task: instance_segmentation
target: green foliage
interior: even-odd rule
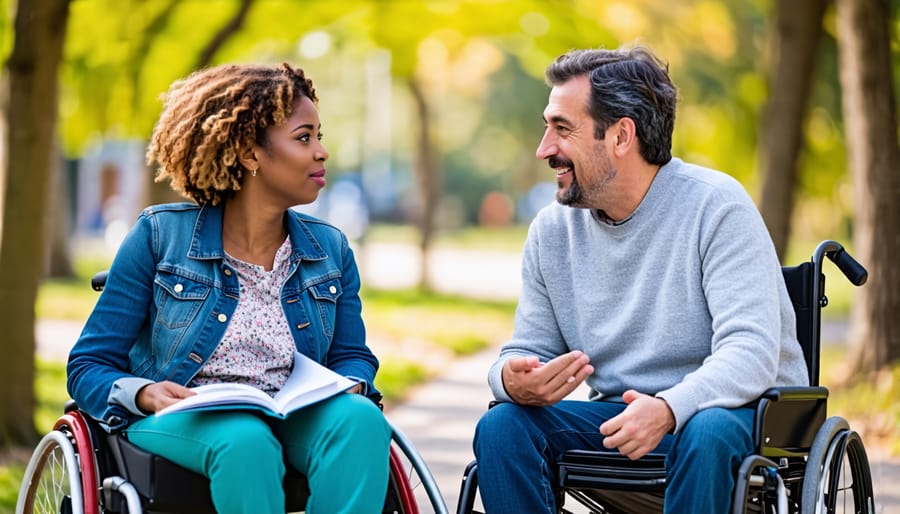
[[[91,279],[96,272],[109,269],[111,262],[108,257],[93,255],[77,255],[75,261],[75,276],[71,278],[46,280],[39,288],[35,309],[37,318],[73,320],[86,320],[99,296],[90,286]]]
[[[37,407],[35,411],[35,425],[41,434],[51,430],[55,421],[63,412],[64,403],[68,400],[65,385],[65,368],[63,364],[46,362],[38,359],[35,380]],[[13,512],[17,499],[19,487],[31,449],[14,449],[0,457],[0,514]]]
[[[6,465],[0,465],[0,513],[6,514],[14,512],[15,507],[18,495],[18,489],[24,474],[25,465],[17,462]]]
[[[254,2],[244,22],[213,57],[213,63],[291,61],[306,67],[319,86],[323,116],[329,130],[335,173],[356,170],[378,151],[392,151],[394,178],[407,182],[413,130],[406,81],[415,78],[424,88],[432,108],[433,130],[448,176],[445,185],[465,209],[465,220],[472,223],[483,195],[497,188],[514,197],[551,176],[531,156],[541,133],[540,113],[547,98],[542,71],[553,58],[570,48],[646,44],[668,61],[681,96],[674,143],[676,155],[729,172],[755,192],[760,181],[756,167],[758,115],[766,100],[771,6],[770,0],[674,0],[661,4],[655,0],[554,2],[538,0],[506,1],[378,2],[349,0],[340,2]],[[78,156],[100,137],[147,137],[161,106],[159,98],[172,81],[192,71],[200,53],[238,10],[240,0],[212,0],[208,2],[84,0],[72,3],[64,64],[61,70],[61,141],[68,154]],[[800,159],[802,191],[797,200],[838,207],[830,216],[845,224],[851,207],[844,190],[847,183],[832,9],[829,13],[811,98],[812,108],[806,130],[806,148]],[[389,91],[371,90],[370,61],[377,52],[385,54],[393,82]],[[10,1],[0,3],[0,49],[8,48]],[[389,101],[391,116],[374,125],[367,121],[373,102]],[[812,235],[826,233],[834,226],[820,227],[802,220],[797,229]],[[371,144],[372,132],[391,127],[388,143]]]
[[[829,399],[828,403],[829,415],[839,415],[847,419],[852,427],[861,434],[870,454],[885,452],[892,456],[900,456],[900,364],[895,363],[892,367],[864,377],[847,380],[847,348],[841,345],[824,347],[821,356],[821,383],[829,389]]]
[[[381,363],[380,369],[376,377],[375,384],[376,388],[384,395],[385,401],[392,402],[402,400],[412,387],[426,381],[430,375],[429,371],[419,363],[408,360],[396,359]]]

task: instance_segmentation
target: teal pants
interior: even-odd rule
[[[282,484],[286,462],[307,477],[311,493],[306,508],[308,514],[351,514],[380,513],[384,504],[389,471],[390,428],[379,408],[363,396],[352,394],[341,394],[292,413],[287,419],[281,420],[243,411],[182,412],[144,418],[132,424],[126,431],[128,439],[136,445],[210,479],[211,498],[218,513],[225,514],[253,513],[260,514],[286,512]]]

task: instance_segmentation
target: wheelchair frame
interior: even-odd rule
[[[86,514],[160,512],[183,513],[214,512],[208,493],[208,480],[165,459],[139,449],[127,441],[121,433],[109,434],[100,427],[99,423],[78,409],[74,402],[70,401],[50,432],[43,437],[32,454],[24,474],[15,510],[16,514]],[[388,420],[392,431],[389,458],[389,480],[383,514],[420,514],[420,501],[427,501],[435,514],[447,514],[448,510],[436,482],[427,465],[410,440]],[[292,511],[303,510],[308,492],[304,477],[290,470],[285,478],[286,507]],[[108,272],[100,271],[91,279],[93,290],[102,291]],[[198,495],[187,492],[205,486],[205,491]]]
[[[819,372],[821,309],[828,304],[822,267],[826,257],[834,262],[851,283],[859,287],[867,281],[867,271],[838,243],[827,239],[818,245],[810,261],[782,269],[797,319],[797,331],[809,372],[810,387],[776,387],[765,392],[757,402],[754,426],[754,441],[757,452],[744,460],[738,472],[733,497],[732,513],[763,512],[814,514],[838,512],[837,498],[841,495],[852,494],[852,513],[874,513],[874,498],[869,464],[861,437],[838,415],[826,419],[828,389],[818,386]],[[664,455],[650,454],[636,461],[625,459],[616,452],[574,450],[563,455],[556,467],[559,511],[566,514],[565,501],[567,495],[589,509],[590,513],[615,514],[631,511],[647,512],[647,505],[626,507],[611,498],[610,494],[622,499],[621,492],[655,495],[654,510],[661,507],[667,479]],[[457,508],[458,514],[473,514],[477,488],[477,461],[472,461],[464,471]]]

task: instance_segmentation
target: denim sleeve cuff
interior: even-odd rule
[[[118,405],[123,407],[131,413],[140,416],[146,416],[146,413],[139,408],[136,403],[136,397],[140,389],[155,382],[151,380],[139,377],[123,377],[114,382],[108,398],[109,405]]]
[[[353,376],[348,376],[345,378],[358,382],[361,386],[361,390],[357,393],[368,397],[370,389],[369,383],[365,380],[361,378]]]

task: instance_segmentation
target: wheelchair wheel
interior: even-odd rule
[[[16,509],[16,514],[83,514],[83,503],[80,472],[74,447],[64,433],[58,430],[53,430],[42,438],[31,457],[24,474]]]
[[[870,514],[874,513],[874,498],[869,465],[865,449],[859,434],[850,429],[848,423],[843,418],[835,416],[827,419],[817,434],[810,452],[803,481],[801,502],[802,514],[861,513]]]
[[[396,428],[392,426],[393,431],[390,461],[391,471],[387,499],[383,513],[388,514],[447,514],[448,510],[435,480],[426,464],[409,439]]]

